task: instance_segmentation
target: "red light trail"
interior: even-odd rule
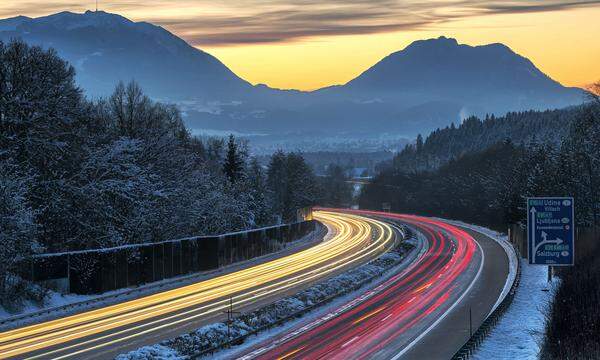
[[[402,338],[404,346],[408,346],[420,333],[427,330],[435,320],[443,316],[469,289],[474,276],[463,276],[467,272],[472,275],[477,272],[476,268],[481,268],[483,256],[478,253],[478,246],[473,237],[461,229],[438,220],[416,216],[360,211],[362,215],[384,216],[390,219],[396,219],[415,227],[426,236],[429,242],[429,247],[423,256],[409,268],[392,277],[379,286],[382,290],[373,296],[344,312],[314,327],[279,342],[274,338],[242,358],[277,359],[361,359],[377,357],[377,352]]]

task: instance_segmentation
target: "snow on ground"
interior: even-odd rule
[[[520,261],[521,271],[520,283],[513,301],[498,323],[472,357],[479,360],[496,359],[500,360],[505,359],[538,359],[539,343],[543,338],[545,321],[544,314],[549,304],[553,298],[555,289],[558,284],[558,278],[550,285],[547,281],[547,266],[529,265],[526,261],[512,259],[510,262],[511,272],[516,271],[516,261]],[[508,244],[507,235],[476,225],[466,224],[462,222],[444,220],[450,223],[472,229],[493,238],[502,245]]]
[[[547,281],[547,266],[530,265],[525,261],[521,261],[521,281],[512,303],[488,336],[474,354],[473,358],[478,360],[497,359],[536,359],[539,351],[539,343],[542,339],[544,334],[544,313],[553,296],[558,280],[549,285]]]
[[[62,294],[53,291],[49,291],[48,296],[44,304],[37,304],[27,300],[18,315],[24,315],[41,311],[45,309],[59,307],[92,299],[95,296],[70,294]],[[15,314],[9,312],[0,305],[0,320],[15,316]]]
[[[183,357],[174,350],[168,347],[160,345],[154,345],[141,348],[135,351],[128,353],[127,356],[121,355],[117,356],[115,360],[170,360],[175,360],[186,359],[186,357]]]

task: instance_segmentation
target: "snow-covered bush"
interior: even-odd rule
[[[143,347],[137,350],[124,355],[120,355],[115,358],[115,360],[174,360],[187,359],[179,354],[173,349],[162,345],[157,344],[157,345]]]

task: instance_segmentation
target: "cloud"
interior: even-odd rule
[[[135,20],[145,20],[165,27],[197,46],[220,46],[255,43],[289,42],[317,36],[369,34],[403,30],[415,30],[434,27],[455,20],[470,17],[494,14],[506,14],[557,11],[578,7],[600,6],[600,1],[520,0],[514,1],[454,0],[343,0],[234,0],[220,1],[198,0],[146,0],[142,2],[136,0],[100,1],[100,7],[107,11],[120,13]],[[36,15],[64,10],[81,11],[85,10],[81,4],[66,0],[35,1],[29,0],[0,6],[0,16],[13,16],[17,14]]]

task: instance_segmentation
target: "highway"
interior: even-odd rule
[[[303,322],[285,333],[277,335],[237,355],[239,359],[450,359],[491,311],[501,292],[508,274],[508,257],[502,248],[493,240],[475,232],[450,225],[444,222],[423,217],[370,212],[358,212],[362,214],[382,216],[405,223],[424,235],[429,246],[425,254],[408,268],[401,271],[371,291],[372,295],[352,307],[341,306],[321,317]]]
[[[327,225],[332,232],[327,240],[305,250],[250,267],[186,286],[66,317],[0,333],[0,358],[46,358],[59,359],[70,358],[103,359],[188,332],[208,323],[223,319],[223,312],[228,306],[231,298],[236,310],[248,310],[273,301],[278,298],[298,291],[326,277],[332,276],[377,257],[395,245],[396,239],[395,231],[389,224],[362,216],[323,211],[319,211],[314,214],[316,219]]]

